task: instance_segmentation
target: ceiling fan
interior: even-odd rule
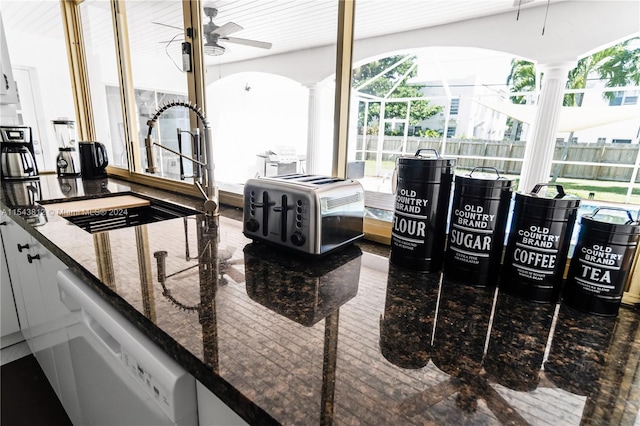
[[[203,25],[203,33],[206,41],[204,45],[204,55],[217,56],[224,54],[226,48],[221,44],[226,43],[232,43],[265,49],[271,49],[272,43],[235,37],[229,37],[229,35],[245,29],[243,27],[233,22],[228,22],[221,26],[216,25],[212,20],[218,15],[218,9],[214,7],[204,7],[204,13],[209,18],[209,22]],[[157,22],[152,23],[182,30],[181,28]]]

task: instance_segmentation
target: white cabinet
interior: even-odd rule
[[[0,249],[0,272],[1,276],[0,281],[1,292],[0,296],[1,308],[1,320],[0,324],[1,328],[1,336],[4,337],[20,331],[19,323],[13,295],[13,291],[11,287],[11,283],[5,256],[4,248],[3,245]],[[6,221],[0,221],[0,224],[6,224]]]
[[[24,300],[21,287],[20,270],[18,263],[19,255],[17,248],[18,241],[22,244],[26,243],[26,237],[20,238],[21,234],[24,232],[16,222],[12,220],[7,216],[3,216],[3,225],[0,229],[9,273],[15,301],[15,306],[20,324],[20,328],[26,338],[28,337],[29,329]]]
[[[1,17],[0,19],[0,70],[2,75],[0,77],[0,104],[15,104],[19,103],[17,87],[12,71],[10,58],[3,25]]]
[[[3,221],[5,225],[0,228],[10,277],[20,324],[20,328],[32,352],[38,361],[55,392],[60,395],[52,347],[63,332],[58,325],[64,320],[60,316],[60,303],[55,279],[57,271],[67,267],[47,249],[6,215]]]

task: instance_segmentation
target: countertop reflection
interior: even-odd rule
[[[302,258],[250,241],[242,233],[242,224],[223,212],[218,219],[198,215],[94,234],[87,233],[61,217],[37,208],[37,201],[91,194],[127,192],[149,193],[150,189],[111,179],[89,185],[65,182],[64,191],[55,177],[43,176],[37,189],[3,185],[2,208],[17,221],[220,398],[251,423],[321,424],[634,424],[640,407],[638,312],[625,307],[615,319],[582,314],[564,306],[534,304],[493,290],[451,283],[441,274],[416,273],[389,265],[388,258],[369,252],[366,244],[357,244],[319,259]],[[193,200],[155,190],[154,195],[193,204]]]

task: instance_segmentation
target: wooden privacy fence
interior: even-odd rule
[[[564,142],[555,144],[554,161],[579,162],[583,164],[553,164],[552,173],[559,172],[559,177],[611,181],[629,182],[638,153],[639,144],[617,144],[571,143]],[[494,167],[501,173],[519,175],[521,170],[526,142],[492,141],[447,139],[444,156],[458,156],[457,168],[470,170],[474,167]],[[403,137],[386,136],[384,140],[381,153],[383,161],[393,161],[397,156],[414,154],[418,149],[433,149],[441,151],[441,139],[408,137],[403,150]],[[358,137],[358,153],[364,152],[360,159],[374,160],[376,155],[377,136],[371,134],[363,145],[362,135]],[[636,179],[636,183],[640,183],[640,172]],[[620,167],[616,165],[626,165],[629,167]]]

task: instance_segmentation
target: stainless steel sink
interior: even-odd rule
[[[134,194],[118,194],[113,196],[97,197],[84,197],[61,201],[48,201],[40,202],[48,211],[63,217],[71,223],[90,233],[94,233],[153,223],[165,220],[195,215],[201,213],[196,210],[162,200]]]

